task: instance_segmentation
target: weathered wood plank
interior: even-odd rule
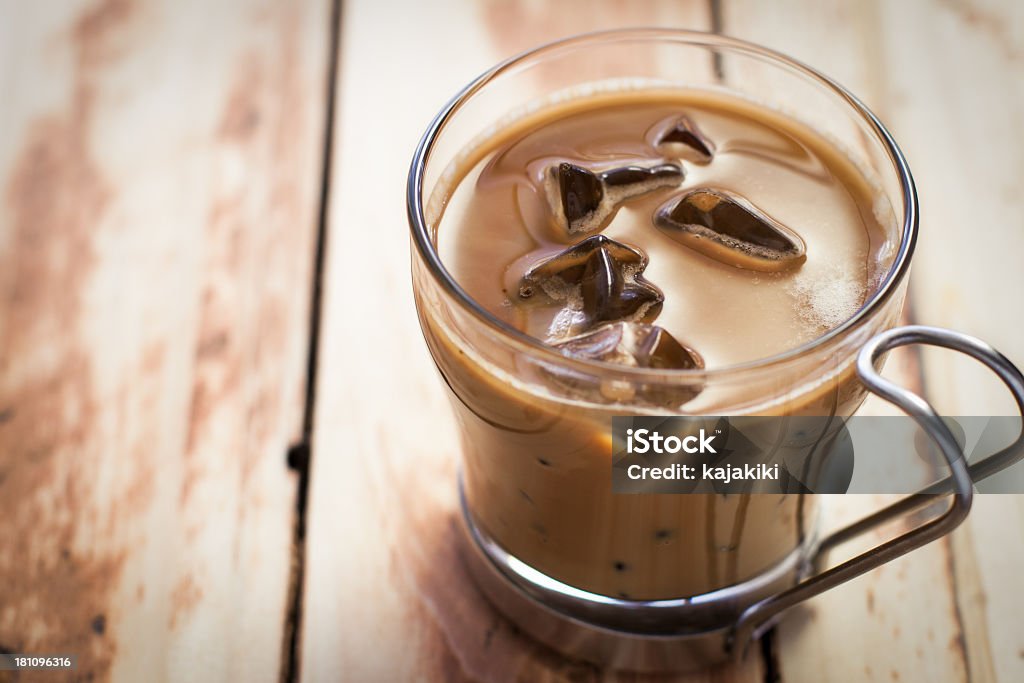
[[[977,612],[957,599],[966,588],[957,583],[953,567],[973,561],[970,550],[960,542],[971,533],[962,528],[953,539],[937,542],[817,599],[779,627],[778,647],[783,681],[910,680],[949,681],[982,680],[987,661],[985,637],[974,639],[965,629],[977,621]],[[947,99],[942,90],[924,91],[915,84],[925,71],[944,82],[944,76],[922,56],[911,60],[912,47],[895,54],[890,45],[904,41],[907,27],[930,22],[928,9],[901,4],[899,21],[886,14],[892,3],[792,2],[768,5],[743,0],[726,0],[722,5],[725,32],[769,45],[815,66],[853,90],[887,123],[903,146],[920,181],[923,171],[942,174],[950,167],[920,158],[908,142],[907,131],[916,130],[933,148],[939,138],[933,132],[925,133],[927,117],[946,109]],[[923,302],[930,299],[919,272],[935,267],[933,258],[956,258],[950,244],[928,233],[933,194],[922,184],[923,225],[911,288],[912,309],[922,321],[936,322]],[[862,515],[884,503],[885,497],[855,497],[833,498],[823,522],[827,529]],[[890,359],[885,375],[923,391],[919,354],[902,353]],[[900,531],[891,528],[835,552],[838,560]],[[933,45],[951,60],[970,59],[972,47],[949,41]],[[917,118],[902,119],[896,113],[901,104],[912,101],[918,109]],[[862,412],[891,414],[894,410],[878,401],[868,401]],[[984,192],[984,186],[958,173],[955,177],[970,192]],[[947,286],[959,292],[959,279],[944,278]],[[902,79],[904,91],[894,87],[893,79]]]
[[[922,201],[922,233],[915,265],[913,301],[922,321],[964,331],[985,338],[1018,364],[1024,364],[1024,326],[1020,293],[1024,280],[1020,256],[1024,251],[1024,199],[1020,192],[1024,169],[1019,150],[1024,147],[1024,134],[1018,125],[1024,110],[1024,5],[993,0],[958,3],[917,1],[881,5],[883,48],[894,68],[888,72],[889,120],[913,165]],[[1017,587],[1024,560],[1024,512],[1018,495],[978,495],[966,526],[954,535],[950,566],[955,576],[971,680],[1011,682],[1024,679],[1024,637],[1019,616],[1024,612],[1024,599]],[[1014,415],[1014,404],[996,378],[969,359],[945,350],[924,353],[924,369],[928,396],[945,415]],[[899,30],[913,22],[914,31]]]
[[[456,437],[448,405],[419,331],[409,285],[407,228],[401,190],[414,146],[430,118],[451,94],[494,61],[541,42],[580,31],[650,23],[708,27],[709,15],[706,3],[555,3],[513,2],[405,4],[402,23],[392,23],[388,4],[357,0],[343,5],[335,168],[331,191],[323,337],[319,376],[302,642],[303,681],[357,680],[364,681],[435,680],[525,681],[620,680],[617,675],[562,658],[517,632],[478,595],[455,554],[454,535]],[[760,659],[754,655],[745,666],[700,674],[685,680],[763,681]],[[354,293],[353,282],[368,286]]]
[[[309,303],[323,122],[328,2],[291,3],[236,0],[215,3],[122,0],[22,3],[6,0],[0,10],[0,81],[4,95],[0,157],[0,516],[0,648],[14,652],[78,654],[80,680],[271,680],[278,677],[289,580],[295,482],[284,463],[287,446],[299,437],[304,402]]]

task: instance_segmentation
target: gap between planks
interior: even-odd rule
[[[342,0],[327,0],[330,5],[327,51],[327,74],[324,86],[326,96],[320,176],[320,187],[310,295],[306,390],[300,441],[289,448],[286,455],[288,467],[297,473],[297,484],[289,582],[282,642],[280,681],[288,683],[299,680],[301,660],[300,653],[305,575],[307,518],[312,457],[312,438],[316,400],[316,380],[322,312],[322,292],[330,192],[333,142],[335,122],[335,100],[337,89]]]

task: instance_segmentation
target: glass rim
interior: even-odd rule
[[[873,112],[858,98],[841,84],[810,66],[785,54],[757,44],[712,32],[669,28],[620,28],[573,35],[545,43],[507,58],[484,72],[456,93],[434,117],[416,147],[408,175],[406,190],[407,217],[414,244],[435,281],[465,309],[500,338],[514,346],[558,364],[593,374],[613,372],[648,382],[668,379],[694,381],[776,367],[808,355],[844,336],[870,319],[893,295],[908,273],[919,229],[919,207],[915,184],[905,157],[893,137]],[[429,231],[424,214],[423,186],[426,163],[435,141],[451,117],[477,92],[505,72],[534,58],[555,51],[609,41],[651,42],[659,39],[700,47],[726,48],[787,66],[839,96],[868,126],[885,150],[898,178],[903,207],[899,246],[892,264],[872,294],[849,319],[814,339],[771,356],[714,368],[664,369],[625,366],[608,362],[568,356],[540,340],[518,329],[489,312],[463,289],[443,264]]]

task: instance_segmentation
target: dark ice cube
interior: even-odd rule
[[[605,195],[604,184],[599,176],[588,170],[570,163],[563,162],[559,164],[556,170],[561,207],[570,233],[584,230],[584,226],[589,225],[602,214],[602,205]]]
[[[609,169],[599,173],[568,162],[563,162],[551,168],[547,190],[556,221],[570,234],[586,234],[603,228],[624,201],[659,188],[677,186],[684,177],[683,169],[675,163],[661,163],[653,166],[635,165]]]
[[[680,166],[672,163],[663,163],[655,166],[645,166],[633,165],[611,169],[603,172],[601,177],[609,194],[614,194],[619,201],[640,195],[662,187],[676,186],[683,180],[683,172]]]
[[[577,308],[580,314],[568,333],[574,334],[604,322],[614,320],[653,320],[660,312],[664,299],[662,292],[643,278],[642,273],[647,264],[647,257],[639,250],[601,235],[594,235],[531,267],[521,279],[518,292],[520,301]]]
[[[603,325],[591,331],[554,344],[567,355],[636,367],[660,369],[688,369],[703,368],[703,360],[698,353],[682,345],[664,329],[655,325],[633,322],[616,322]]]
[[[670,333],[658,326],[634,322],[616,322],[602,325],[588,332],[554,344],[564,355],[628,366],[663,370],[678,369],[701,369],[705,366],[701,355],[678,342]],[[560,384],[592,399],[606,399],[673,407],[680,406],[699,394],[704,385],[697,380],[652,384],[643,383],[639,384],[603,381],[568,369],[550,369],[548,374]]]
[[[696,126],[688,117],[682,116],[675,121],[671,126],[658,135],[655,145],[659,152],[667,156],[685,159],[698,164],[707,164],[712,160],[714,153],[714,145]]]
[[[665,234],[675,240],[721,262],[740,268],[770,272],[784,271],[798,266],[806,260],[806,248],[801,237],[738,195],[721,190],[703,188],[691,191],[662,205],[655,214],[655,224]]]

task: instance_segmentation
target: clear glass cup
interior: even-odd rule
[[[794,413],[850,416],[867,394],[852,372],[856,354],[869,338],[895,324],[903,302],[907,266],[915,232],[916,208],[910,177],[895,145],[874,118],[844,91],[797,64],[752,47],[714,36],[663,31],[641,31],[574,38],[521,56],[461,93],[442,121],[432,126],[423,157],[423,181],[411,201],[415,248],[414,289],[422,327],[431,352],[449,388],[462,436],[463,476],[468,506],[480,528],[521,561],[569,585],[611,596],[658,600],[700,594],[751,578],[782,560],[808,537],[806,502],[796,495],[781,501],[772,496],[625,496],[611,494],[608,428],[611,415],[639,414],[650,410],[629,403],[629,386],[692,385],[702,389],[698,414],[721,415]],[[466,296],[437,256],[438,209],[451,187],[445,184],[474,162],[477,140],[544,102],[603,88],[678,86],[717,86],[785,111],[799,102],[798,118],[829,137],[874,177],[893,211],[891,265],[877,292],[854,318],[820,339],[782,355],[731,368],[664,371],[618,367],[569,358],[495,319]],[[545,363],[567,369],[606,389],[607,401],[588,401],[543,379]],[[633,571],[616,571],[624,563]]]
[[[617,495],[612,493],[609,430],[611,416],[668,413],[630,401],[632,396],[661,389],[699,388],[699,397],[676,412],[693,415],[853,415],[868,393],[856,370],[857,355],[874,337],[896,326],[904,299],[911,256],[917,234],[917,198],[907,164],[889,133],[860,101],[833,81],[797,61],[752,44],[706,33],[652,29],[615,31],[570,38],[524,53],[491,69],[458,93],[431,123],[416,152],[409,178],[407,202],[413,243],[412,273],[417,311],[428,348],[447,387],[461,436],[464,508],[477,540],[538,585],[557,585],[563,594],[585,594],[594,605],[677,604],[693,596],[718,595],[787,567],[783,583],[796,583],[799,564],[813,552],[814,495]],[[437,250],[438,233],[445,230],[443,208],[457,181],[480,160],[482,147],[494,133],[546,104],[605,91],[682,87],[718,89],[771,107],[811,127],[847,155],[874,189],[887,240],[873,291],[855,316],[817,339],[779,355],[731,367],[685,370],[633,368],[569,357],[497,319],[469,297],[448,271]],[[587,396],[545,379],[553,366],[598,389]],[[735,621],[745,604],[727,617]]]

